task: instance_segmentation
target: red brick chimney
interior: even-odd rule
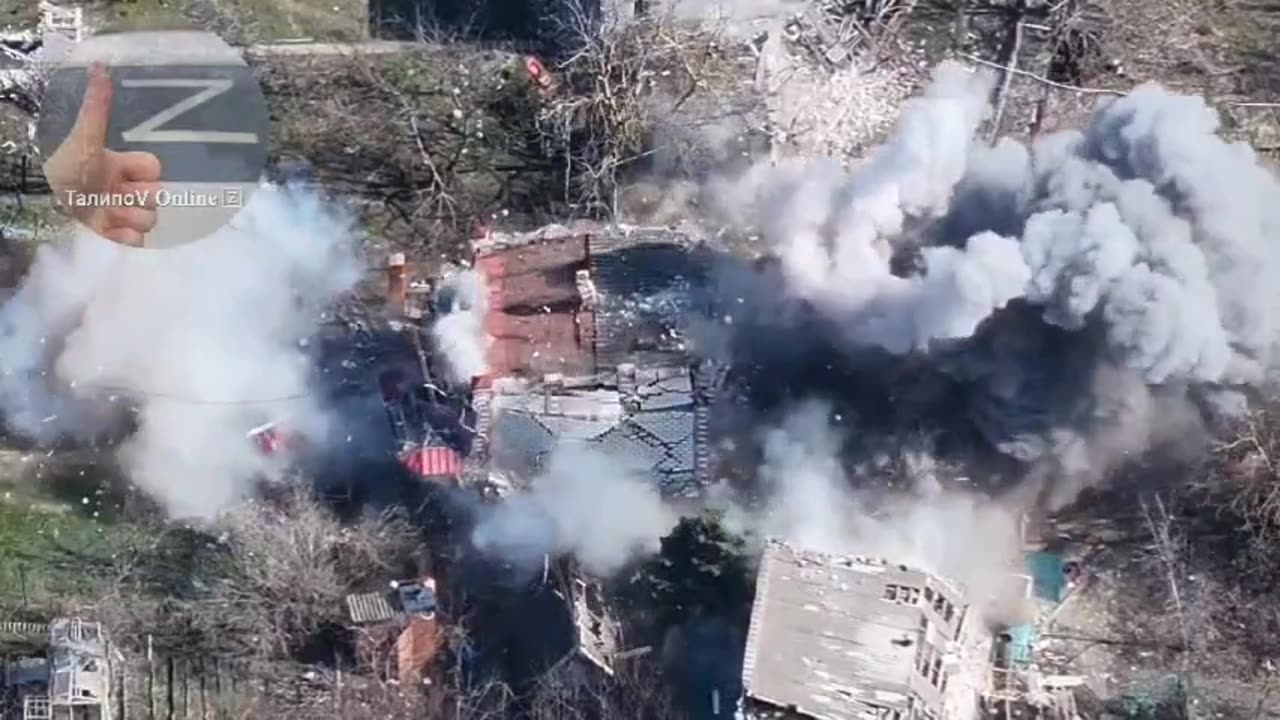
[[[387,282],[386,300],[388,313],[396,317],[403,316],[407,308],[407,279],[405,254],[401,253],[393,253],[388,260],[386,268]]]

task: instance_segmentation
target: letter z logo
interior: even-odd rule
[[[221,143],[254,144],[259,142],[259,137],[256,133],[204,130],[160,129],[164,124],[230,90],[234,83],[229,79],[133,79],[125,78],[121,80],[122,87],[155,88],[204,88],[200,91],[158,113],[122,133],[124,141],[134,143]]]

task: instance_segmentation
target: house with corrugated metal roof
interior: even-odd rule
[[[992,637],[976,611],[968,604],[964,590],[946,579],[921,570],[883,560],[821,553],[770,540],[761,559],[743,666],[742,715],[748,718],[811,718],[815,720],[970,720],[976,716],[989,677]]]
[[[690,360],[685,323],[703,311],[701,292],[710,266],[700,244],[685,234],[669,230],[583,223],[572,226],[551,226],[524,234],[491,234],[475,242],[475,263],[491,293],[484,328],[493,339],[488,356],[489,375],[477,379],[473,392],[479,442],[468,461],[470,480],[499,490],[526,484],[541,470],[551,450],[562,441],[582,441],[644,463],[665,496],[692,496],[709,481],[709,401],[715,390],[707,380],[718,375]]]

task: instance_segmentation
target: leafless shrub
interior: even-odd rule
[[[607,675],[589,666],[567,659],[540,678],[528,700],[529,716],[532,720],[590,720],[625,717],[641,720],[670,720],[681,717],[663,680],[658,664],[646,657],[624,659],[616,663],[613,675]]]
[[[137,649],[154,642],[158,651],[185,655],[219,654],[229,659],[279,659],[303,652],[320,633],[346,625],[344,597],[350,592],[376,587],[415,568],[420,550],[419,532],[400,515],[389,514],[346,526],[313,498],[305,487],[297,486],[275,498],[247,503],[222,518],[214,527],[201,530],[159,526],[140,533],[132,547],[113,556],[112,567],[101,570],[115,580],[101,583],[109,589],[90,606],[93,615],[111,627],[119,643]]]
[[[381,582],[404,571],[419,549],[417,531],[400,517],[391,514],[348,527],[312,499],[306,488],[296,487],[275,502],[255,501],[228,514],[221,525],[222,539],[230,558],[226,573],[210,588],[211,599],[203,603],[217,619],[209,617],[218,626],[231,625],[240,637],[252,638],[258,654],[276,655],[295,651],[322,629],[345,623],[343,599],[351,589]]]
[[[591,13],[583,11],[580,3],[575,3],[563,30],[573,36],[578,50],[555,67],[554,80],[538,119],[552,152],[567,161],[565,200],[586,215],[615,216],[618,209],[618,195],[627,171],[654,152],[653,133],[658,118],[676,112],[704,83],[704,77],[722,65],[716,33],[702,29],[682,28],[666,16],[655,16],[631,23],[599,23]]]
[[[291,57],[261,58],[255,64],[276,124],[275,133],[281,153],[306,158],[314,166],[316,181],[327,190],[352,200],[361,209],[367,226],[375,235],[401,239],[420,255],[450,253],[471,237],[475,225],[504,210],[516,216],[548,211],[548,199],[560,186],[559,167],[542,153],[535,131],[536,111],[526,70],[517,56],[495,51],[422,43],[412,51],[389,55],[351,54],[309,59]]]
[[[1251,412],[1232,427],[1226,435],[1227,439],[1215,444],[1207,469],[1197,480],[1194,487],[1220,517],[1235,523],[1254,547],[1262,553],[1261,559],[1280,560],[1280,422],[1275,413],[1276,405],[1270,403]]]

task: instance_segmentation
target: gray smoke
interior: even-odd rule
[[[0,386],[5,421],[12,430],[45,442],[60,438],[90,439],[130,415],[138,428],[119,449],[119,460],[132,481],[153,495],[176,517],[211,517],[242,497],[255,477],[273,470],[272,461],[261,456],[245,435],[251,428],[284,418],[292,432],[304,437],[323,437],[327,413],[314,392],[313,364],[305,347],[331,303],[357,281],[360,271],[349,241],[348,220],[314,198],[267,188],[229,225],[205,240],[165,251],[131,251],[83,233],[70,238],[68,243],[42,248],[22,288],[0,311],[0,358],[5,370]]]
[[[452,274],[446,278],[440,289],[437,303],[443,312],[431,328],[436,347],[442,354],[450,381],[455,384],[466,385],[475,377],[485,374],[488,370],[487,353],[491,339],[483,325],[488,306],[488,290],[480,273],[474,270],[466,270]]]
[[[891,138],[851,173],[829,161],[793,160],[780,166],[759,165],[738,181],[718,190],[724,201],[736,205],[749,198],[748,214],[781,259],[791,290],[842,321],[850,339],[857,344],[879,346],[897,354],[924,349],[935,339],[967,338],[988,315],[1022,294],[1029,275],[1014,240],[991,232],[977,233],[957,247],[928,248],[923,255],[924,272],[905,278],[892,272],[893,242],[903,233],[908,217],[935,218],[947,212],[954,186],[963,178],[976,131],[985,115],[993,78],[950,63],[940,66],[927,93],[908,104]]]
[[[1280,236],[1280,185],[1247,145],[1221,140],[1217,114],[1201,98],[1176,95],[1154,85],[1145,85],[1102,109],[1084,131],[1064,133],[1033,146],[1031,158],[1036,191],[1023,238],[1034,273],[1045,280],[1032,299],[1046,305],[1046,321],[1082,322],[1088,310],[1099,309],[1112,356],[1153,384],[1182,381],[1245,384],[1261,382],[1270,364],[1277,335],[1277,295],[1269,289],[1269,278],[1276,268],[1276,238]],[[1038,220],[1038,215],[1058,211],[1067,217],[1056,222],[1083,222],[1087,236],[1071,251],[1045,252],[1045,230],[1053,220]]]
[[[504,558],[526,572],[543,565],[544,557],[571,553],[593,574],[605,576],[614,572],[637,555],[656,551],[660,539],[674,527],[678,514],[663,503],[648,472],[629,457],[608,454],[585,443],[562,441],[550,454],[546,470],[535,479],[528,490],[510,496],[486,512],[474,530],[472,540],[476,547]]]
[[[820,401],[809,401],[793,407],[778,425],[764,430],[762,444],[764,459],[760,474],[763,497],[748,529],[820,551],[882,558],[923,569],[973,587],[992,587],[1016,562],[1021,546],[1016,508],[982,495],[955,489],[957,479],[936,463],[927,445],[905,453],[895,485],[887,488],[874,467],[850,461],[844,454],[843,433],[833,424],[831,407]]]
[[[1207,397],[1216,410],[1241,407],[1238,386],[1261,382],[1272,364],[1278,294],[1268,289],[1280,227],[1280,186],[1247,148],[1218,138],[1216,119],[1204,102],[1147,85],[1101,108],[1084,130],[1049,135],[1028,146],[1007,138],[990,147],[974,142],[993,87],[989,76],[944,63],[927,92],[908,106],[891,137],[858,168],[803,158],[763,164],[709,189],[717,211],[738,221],[736,231],[761,235],[774,252],[777,274],[728,260],[712,270],[716,311],[687,323],[701,353],[736,364],[747,403],[721,408],[717,419],[743,433],[759,429],[762,409],[782,410],[785,419],[757,437],[764,461],[754,472],[760,491],[754,509],[731,503],[730,519],[751,535],[776,535],[819,550],[891,557],[975,585],[995,586],[1020,553],[1017,518],[1032,505],[1058,507],[1123,463],[1172,438],[1187,448],[1201,427],[1192,401]],[[505,528],[511,545],[591,553],[597,540],[562,528],[590,528],[606,547],[641,548],[667,521],[613,528],[628,512],[600,501],[593,523],[556,521],[556,512],[578,517],[575,507],[536,500],[536,492],[520,501],[541,506],[540,540],[518,533],[534,515],[494,515],[484,532]],[[833,425],[833,402],[858,418]],[[650,517],[671,517],[660,505],[635,503]],[[919,443],[902,443],[904,429],[925,431]],[[796,396],[832,400],[795,406]]]
[[[861,166],[848,171],[821,160],[792,159],[779,165],[762,165],[720,188],[719,199],[764,236],[780,262],[788,295],[805,300],[840,336],[852,363],[865,348],[930,359],[936,369],[962,385],[967,414],[995,448],[1022,461],[1051,460],[1056,472],[1078,479],[1103,474],[1117,459],[1140,452],[1168,432],[1167,417],[1183,426],[1190,400],[1221,394],[1228,387],[1262,383],[1273,364],[1279,294],[1269,289],[1280,231],[1280,185],[1248,147],[1219,138],[1217,116],[1204,100],[1145,85],[1099,109],[1084,130],[1057,133],[1027,146],[1007,138],[990,147],[973,142],[988,101],[989,78],[945,63],[924,96],[908,105],[891,138]]]

